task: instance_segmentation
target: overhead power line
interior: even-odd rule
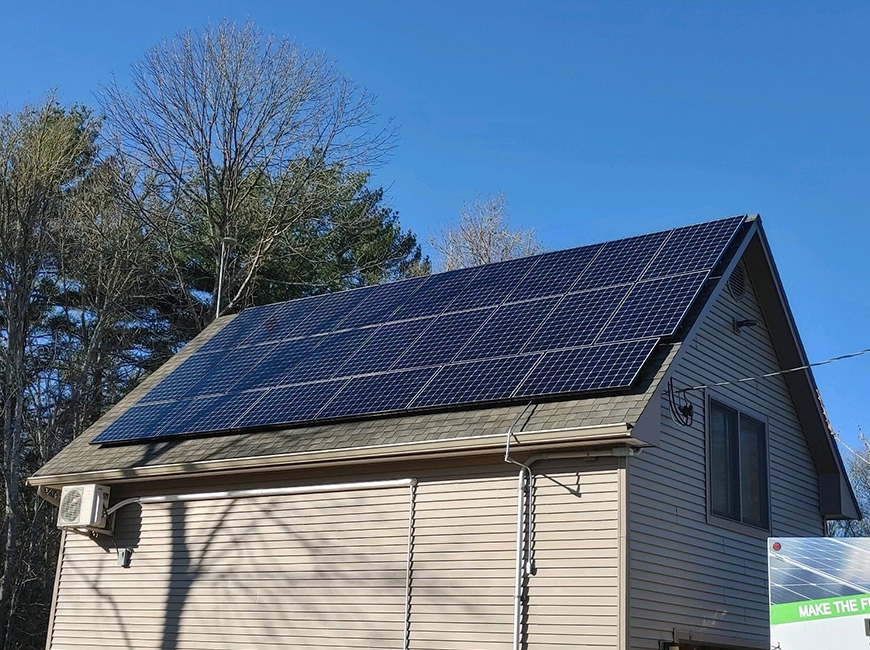
[[[694,386],[677,390],[683,393],[699,390],[755,381],[799,371],[828,364],[864,355],[870,353],[870,347],[859,351],[830,358],[825,360],[787,369],[772,372],[759,375],[746,377],[725,381]]]

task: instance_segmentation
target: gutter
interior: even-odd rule
[[[447,456],[490,453],[504,448],[504,432],[479,436],[470,436],[441,440],[386,444],[344,449],[177,463],[139,467],[32,476],[27,479],[29,485],[59,488],[65,485],[81,483],[120,483],[132,481],[175,477],[204,476],[268,470],[291,466],[299,467],[319,465],[337,466],[375,461],[429,459],[434,456]],[[643,446],[647,445],[631,437],[632,423],[623,423],[522,431],[511,434],[516,444],[525,451],[562,446],[599,446],[606,442]]]

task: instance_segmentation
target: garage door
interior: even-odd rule
[[[411,487],[403,486],[177,502],[135,504],[119,510],[115,538],[101,545],[77,534],[66,534],[50,647],[57,650],[64,648],[117,648],[199,650],[233,648],[402,648],[405,629]],[[115,546],[133,548],[128,567],[119,566]]]

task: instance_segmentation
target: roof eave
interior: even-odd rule
[[[783,375],[793,399],[795,407],[820,477],[820,506],[822,515],[828,519],[860,519],[860,511],[821,401],[820,395],[811,370],[807,368]],[[771,335],[772,341],[782,368],[797,368],[807,366],[809,362],[800,337],[763,229],[758,219],[757,229],[746,248],[743,259],[754,286]]]
[[[296,466],[330,466],[439,457],[447,457],[472,454],[489,454],[506,449],[506,435],[510,435],[512,453],[523,454],[567,447],[576,448],[614,445],[643,446],[647,444],[631,437],[632,423],[616,423],[604,425],[529,431],[518,431],[434,441],[422,441],[308,452],[134,467],[74,473],[32,476],[27,480],[30,485],[57,488],[67,485],[85,483],[119,483],[123,482],[258,471]]]

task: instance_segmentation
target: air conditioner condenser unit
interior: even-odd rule
[[[105,486],[94,484],[63,486],[61,496],[57,524],[58,528],[71,529],[105,530],[107,526],[107,517],[106,512],[108,507],[110,488]]]

